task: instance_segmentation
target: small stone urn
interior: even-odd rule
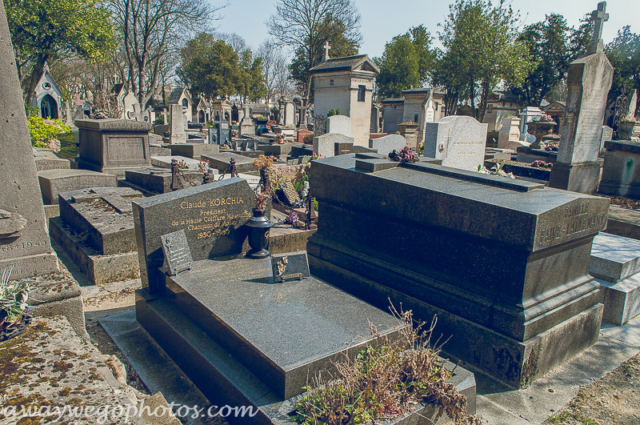
[[[275,224],[265,217],[265,209],[253,208],[253,219],[246,224],[249,228],[249,234],[248,239],[251,249],[247,253],[247,257],[254,258],[264,258],[270,255],[269,251],[267,250],[268,240],[267,236],[270,228]]]
[[[530,146],[533,149],[542,149],[543,147],[542,140],[543,136],[547,135],[552,133],[554,128],[557,124],[557,123],[551,120],[549,121],[532,121],[526,123],[527,127],[527,132],[535,137],[536,137],[536,141]]]

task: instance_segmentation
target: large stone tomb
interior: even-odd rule
[[[86,274],[92,283],[99,284],[123,281],[138,278],[140,274],[137,249],[134,233],[131,201],[144,197],[140,192],[127,188],[116,188],[100,187],[62,193],[59,196],[60,216],[50,219],[52,238],[62,246],[82,272]]]
[[[592,345],[597,340],[602,314],[599,293],[600,285],[588,274],[589,258],[593,237],[606,226],[609,200],[546,188],[542,185],[464,171],[427,163],[401,164],[381,159],[380,155],[355,154],[315,161],[311,171],[311,186],[319,203],[318,231],[310,237],[307,247],[311,273],[379,307],[387,306],[389,296],[396,305],[401,304],[429,322],[435,314],[439,317],[436,333],[452,338],[443,348],[450,354],[466,361],[511,386],[524,387],[536,378]]]
[[[126,170],[151,166],[149,148],[149,132],[151,128],[150,123],[129,120],[105,119],[103,120],[76,120],[75,125],[80,129],[78,155],[75,160],[79,168],[113,174],[119,177],[123,177]]]
[[[271,258],[250,260],[241,255],[246,235],[244,225],[250,218],[255,196],[245,181],[236,178],[134,202],[136,234],[140,250],[140,265],[143,270],[143,287],[136,295],[137,320],[183,370],[213,404],[251,405],[260,409],[250,423],[287,423],[295,404],[293,397],[303,392],[310,378],[346,353],[353,353],[371,340],[368,321],[376,325],[380,333],[393,338],[403,327],[392,316],[305,273],[300,279],[275,284]],[[192,260],[190,269],[171,276],[165,265],[162,238],[184,231]],[[469,399],[472,414],[475,410],[475,380],[467,371],[457,371],[453,381]],[[185,239],[181,237],[180,250],[184,249]]]

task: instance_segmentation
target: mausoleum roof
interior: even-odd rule
[[[352,71],[359,70],[379,73],[380,69],[366,54],[354,56],[337,58],[331,58],[314,67],[309,71],[312,73],[324,73],[340,71]]]

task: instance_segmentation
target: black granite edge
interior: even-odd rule
[[[309,260],[314,274],[374,305],[380,306],[388,304],[389,297],[397,304],[401,303],[406,310],[413,310],[416,319],[430,322],[434,315],[438,317],[437,335],[445,339],[451,337],[443,347],[443,353],[447,356],[451,355],[466,362],[497,380],[513,388],[524,388],[536,379],[593,344],[597,338],[600,325],[597,315],[602,313],[602,304],[598,304],[531,339],[521,342],[474,322],[468,320],[409,295],[353,273],[310,253]],[[584,330],[585,321],[593,319],[594,326]],[[559,330],[569,329],[565,337],[561,337]],[[587,333],[586,343],[582,332]]]
[[[401,163],[401,167],[428,173],[435,174],[456,179],[470,181],[482,184],[520,192],[529,192],[533,190],[544,189],[545,185],[506,178],[505,177],[488,175],[449,167],[422,162],[418,163]]]
[[[203,333],[200,328],[182,313],[169,306],[163,304],[163,300],[155,298],[144,289],[136,290],[136,312],[137,320],[143,328],[193,382],[213,405],[243,406],[250,405],[258,408],[258,414],[245,423],[272,424],[271,420],[283,406],[283,401],[268,386],[242,365],[217,343]],[[286,414],[293,410],[294,406],[285,406]]]
[[[285,396],[287,389],[287,371],[282,368],[221,318],[212,311],[192,294],[176,282],[173,277],[166,275],[165,288],[163,296],[173,307],[179,310],[186,310],[186,316],[203,330],[208,336],[227,351],[232,354],[233,358],[266,383],[274,393],[281,397]]]
[[[156,301],[144,289],[136,291],[136,311],[143,328],[170,356],[208,398],[211,403],[218,403],[221,396],[224,403],[231,405],[243,405],[250,404],[258,408],[260,413],[257,417],[250,419],[248,423],[262,423],[282,425],[292,424],[290,416],[295,410],[295,405],[306,393],[300,394],[285,400],[279,398],[262,382],[213,340],[202,335],[184,331],[188,327],[199,329],[191,320],[180,312],[171,311],[175,317],[163,317],[162,312],[167,306],[148,307]],[[468,408],[467,414],[472,415],[476,413],[476,383],[474,373],[443,358],[443,364],[452,374],[447,382],[455,385],[459,392],[467,397]],[[393,418],[391,423],[395,424],[409,416],[428,412],[435,413],[438,407],[423,402],[419,407],[410,410],[409,415],[402,415],[397,418]],[[184,362],[184,354],[191,356],[198,356],[200,360],[206,362],[206,368],[193,367],[193,361]],[[163,321],[152,326],[149,322],[158,319]],[[174,345],[182,347],[178,349],[169,346],[175,341],[181,342]],[[209,390],[201,386],[205,380]],[[210,388],[216,384],[218,388]],[[176,359],[175,354],[181,356]]]
[[[74,125],[80,129],[100,131],[107,131],[138,132],[150,131],[152,128],[151,123],[141,122],[123,119],[107,119],[101,120],[83,119],[74,121]]]
[[[614,141],[604,141],[604,148],[611,151],[619,151],[640,154],[640,143],[635,142],[626,140],[618,140]]]
[[[370,278],[381,273],[388,273],[395,276],[396,290],[405,289],[411,289],[407,282],[415,282],[417,287],[428,287],[434,292],[440,293],[440,297],[459,298],[478,309],[493,309],[500,305],[500,312],[507,314],[515,320],[523,317],[523,309],[521,305],[501,304],[492,299],[483,296],[477,293],[467,291],[451,283],[404,268],[398,268],[396,263],[390,263],[382,258],[371,256],[352,249],[316,233],[309,238],[309,256],[314,255],[315,248],[311,245],[317,245],[323,251],[330,250],[349,258],[350,264],[354,265],[357,261],[366,264],[368,269],[373,270],[377,267],[382,270],[375,271]],[[418,294],[412,290],[408,295],[418,298]],[[452,312],[462,316],[460,311]],[[450,305],[450,307],[460,307],[457,305]],[[485,324],[488,328],[490,324]]]
[[[521,303],[508,304],[504,301],[487,298],[459,287],[436,276],[430,276],[389,263],[382,258],[361,253],[316,233],[309,240],[308,250],[310,257],[320,252],[333,258],[344,257],[337,266],[380,284],[379,276],[387,276],[390,288],[420,300],[427,294],[430,299],[443,301],[432,303],[433,306],[485,327],[506,337],[524,341],[534,335],[542,333],[561,322],[571,304],[579,303],[581,299],[595,295],[586,307],[590,307],[598,302],[598,285],[593,283],[593,278],[588,275],[542,294],[533,302],[527,303],[530,298]],[[420,288],[428,289],[427,293],[420,294]],[[478,314],[487,319],[480,322]],[[369,273],[362,273],[363,267]]]

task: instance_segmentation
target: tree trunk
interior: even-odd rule
[[[49,55],[43,54],[39,54],[36,60],[31,76],[27,92],[26,103],[28,105],[32,105],[35,101],[35,92],[37,85],[39,81],[42,77],[44,73],[45,69],[45,65]]]

